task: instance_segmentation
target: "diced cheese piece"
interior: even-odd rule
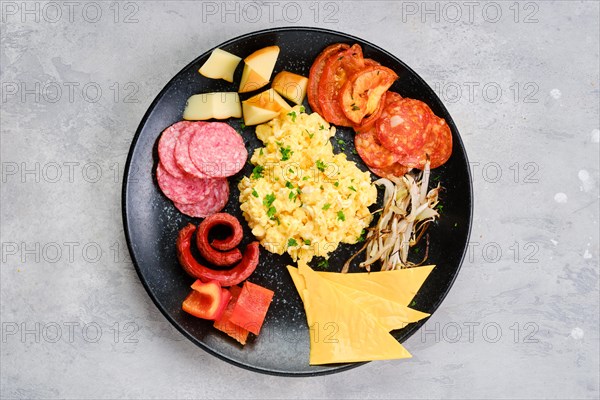
[[[241,58],[223,50],[215,48],[208,59],[199,70],[199,73],[206,77],[214,79],[223,79],[229,82],[233,82],[233,77],[235,70],[241,59]]]
[[[287,99],[297,104],[302,104],[306,94],[308,81],[306,77],[286,71],[281,71],[274,77],[272,85],[273,89]]]
[[[242,114],[241,106],[238,93],[234,92],[220,92],[216,93],[213,93],[213,118],[218,119],[226,119],[231,117],[236,118],[241,118]]]
[[[255,125],[263,123],[271,120],[279,115],[278,111],[269,110],[252,105],[247,103],[243,103],[242,106],[243,111],[244,123],[247,126]]]
[[[183,119],[188,120],[206,120],[214,118],[217,119],[226,119],[231,117],[238,118],[242,117],[242,110],[237,92],[215,92],[193,95],[188,100],[183,115]]]
[[[266,80],[269,81],[280,51],[280,47],[273,45],[275,46],[269,46],[256,51],[244,59],[245,64],[249,66],[253,70],[260,76]]]
[[[242,102],[260,108],[285,113],[289,112],[292,108],[279,94],[272,89],[268,89]]]
[[[370,293],[407,306],[411,301],[435,266],[431,265],[398,270],[363,273],[347,273],[345,274],[333,272],[316,272],[322,277],[339,284]]]
[[[253,91],[261,88],[268,84],[269,80],[264,78],[246,64],[243,71],[238,92],[243,93]]]
[[[306,286],[303,292],[303,296],[310,336],[310,364],[315,365],[335,363],[404,358],[411,357],[410,353],[378,323],[377,319],[363,310],[354,300],[339,290],[330,282],[322,278],[305,264],[300,264],[299,273],[303,276]]]

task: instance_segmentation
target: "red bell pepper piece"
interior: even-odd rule
[[[249,244],[246,248],[241,262],[231,269],[227,270],[214,270],[199,263],[195,260],[191,252],[191,239],[196,228],[193,224],[189,224],[180,230],[177,240],[177,253],[179,262],[187,273],[191,276],[204,281],[214,280],[219,282],[221,286],[226,287],[238,284],[248,278],[254,271],[258,265],[259,257],[259,243],[255,241]]]
[[[182,305],[182,310],[201,319],[214,320],[219,319],[229,302],[232,294],[227,290],[221,287],[219,283],[215,281],[204,283],[197,279],[192,286],[192,292],[187,296]]]
[[[247,330],[257,335],[260,331],[270,304],[274,295],[273,291],[247,281],[245,281],[238,299],[233,308],[232,314],[228,321]]]
[[[215,321],[214,326],[217,329],[225,333],[233,338],[243,345],[245,345],[249,334],[249,331],[237,325],[233,324],[230,320],[234,308],[242,288],[236,285],[229,288],[231,295],[231,299],[221,317]]]

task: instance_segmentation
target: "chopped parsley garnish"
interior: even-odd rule
[[[298,245],[297,241],[293,238],[289,238],[288,241],[288,247],[298,246],[296,245]]]
[[[286,181],[285,186],[290,189],[293,189],[294,188],[293,184],[289,181]]]
[[[297,194],[295,192],[291,191],[290,190],[289,196],[288,196],[290,200],[294,200],[294,202],[297,196]]]
[[[272,217],[276,214],[277,211],[275,207],[274,206],[270,206],[267,211],[267,216],[273,219]]]
[[[295,172],[294,169],[290,168],[288,170],[289,173],[294,173]]]
[[[287,114],[287,115],[291,117],[293,123],[294,122],[295,122],[297,116],[295,111],[292,111]]]
[[[309,137],[311,140],[314,136],[314,133],[309,133]]]
[[[264,167],[260,165],[256,165],[253,170],[251,177],[254,179],[258,179],[263,177],[263,175]]]
[[[338,145],[343,146],[341,145],[345,145],[345,141],[342,139],[337,139],[337,141]]]
[[[305,112],[305,108],[302,104],[299,109],[300,112],[303,113]]]
[[[335,187],[339,187],[339,182],[336,181],[334,184]]]
[[[366,231],[365,229],[362,229],[361,234],[358,238],[357,241],[357,243],[363,242],[365,241]]]
[[[355,155],[357,155],[358,154],[355,148],[352,148],[351,153]]]
[[[353,191],[356,192],[356,190],[353,186],[349,186],[348,188]]]
[[[322,130],[326,129],[325,128],[325,126],[321,124],[320,125],[319,129]]]
[[[317,267],[326,269],[330,267],[329,266],[328,260],[325,259],[320,261],[319,262],[317,266]]]
[[[264,152],[263,154],[263,148],[260,148],[259,155],[262,156],[263,156]]]
[[[304,241],[305,246],[306,245],[310,245],[311,243],[311,241],[306,239]]]
[[[259,194],[257,193],[255,189],[252,190],[252,195],[257,198],[259,197]]]
[[[324,188],[321,184],[320,189],[322,192],[324,189]]]
[[[273,203],[276,199],[276,197],[273,192],[270,194],[266,195],[264,199],[263,200],[263,205],[267,207],[271,207]]]
[[[322,208],[322,210],[328,210],[331,206],[331,204],[330,203],[326,203]]]
[[[278,141],[274,142],[276,143],[276,145],[281,147],[282,145],[283,147],[283,142]]]
[[[435,208],[437,209],[438,213],[440,213],[441,214],[443,210],[443,206],[442,204],[438,204]]]
[[[288,147],[280,147],[280,149],[279,149],[282,156],[281,160],[284,161],[288,161],[293,153],[293,152],[290,148],[290,146],[286,146]]]
[[[303,181],[307,181],[309,178],[310,177],[306,176],[302,178]]]
[[[324,172],[326,168],[326,166],[324,162],[320,160],[317,160],[316,163],[317,169],[322,172]]]
[[[341,211],[338,211],[337,216],[338,220],[345,221],[345,216],[343,212],[343,211],[339,210]]]
[[[356,111],[360,110],[360,107],[359,107],[354,104],[352,104],[352,111]]]

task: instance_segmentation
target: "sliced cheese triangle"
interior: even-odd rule
[[[410,353],[379,324],[376,318],[368,314],[350,298],[328,281],[322,278],[308,266],[301,264],[298,270],[299,274],[304,278],[305,288],[297,288],[302,292],[309,328],[311,341],[310,346],[310,365],[404,358],[411,357]]]
[[[388,331],[404,328],[409,323],[416,322],[431,315],[430,314],[412,309],[400,303],[366,292],[332,282],[335,287],[349,297],[363,309],[367,313],[376,317],[379,323]]]
[[[337,290],[341,291],[352,300],[367,313],[375,317],[382,326],[388,331],[404,328],[409,323],[416,322],[429,316],[431,314],[412,309],[402,304],[359,290],[330,281]],[[297,268],[287,266],[288,270],[303,302],[304,302],[304,295],[303,290],[307,288],[303,277],[299,272]]]
[[[384,298],[408,306],[426,279],[433,269],[435,265],[431,265],[398,270],[374,272],[354,273],[316,272],[322,277],[330,281]]]

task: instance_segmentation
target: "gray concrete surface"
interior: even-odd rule
[[[464,2],[358,2],[354,1],[238,3],[176,1],[162,2],[35,2],[3,1],[1,31],[1,243],[1,398],[599,398],[598,176],[599,172],[599,3],[594,1]],[[129,259],[122,228],[120,201],[123,167],[135,129],[151,101],[173,75],[205,50],[240,34],[273,26],[321,26],[359,36],[396,54],[419,73],[440,94],[459,127],[472,164],[476,205],[469,255],[449,296],[423,329],[405,343],[415,357],[407,361],[375,362],[338,375],[297,379],[261,375],[234,367],[205,353],[179,334],[156,309],[141,285]]]

